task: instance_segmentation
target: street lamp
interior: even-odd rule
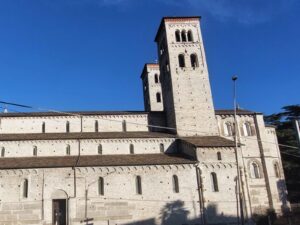
[[[243,212],[242,200],[240,182],[239,160],[238,155],[238,134],[237,115],[237,98],[236,85],[238,78],[235,74],[233,77],[232,75],[233,87],[233,95],[234,115],[234,131],[235,153],[237,168],[236,190],[237,198],[237,224],[239,225],[241,221],[241,223],[243,225],[244,225]],[[241,216],[241,220],[240,222],[240,218]]]

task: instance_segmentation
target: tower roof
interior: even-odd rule
[[[157,69],[155,68],[159,69],[159,64],[157,63],[145,63],[145,65],[144,65],[142,73],[140,77],[143,79],[144,75],[145,77],[145,72],[148,70],[146,69],[150,67],[153,68]]]
[[[197,20],[201,19],[201,16],[183,16],[179,17],[167,16],[168,17],[163,17],[161,20],[159,28],[155,37],[155,42],[157,42],[158,36],[163,26],[165,21],[175,21],[173,22],[180,21],[186,21]]]

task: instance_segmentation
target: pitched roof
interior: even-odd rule
[[[0,117],[38,117],[57,116],[75,116],[84,115],[88,116],[107,115],[136,115],[147,114],[150,112],[142,111],[74,111],[58,112],[54,111],[52,112],[25,112],[9,113],[11,112],[5,113],[0,113]]]
[[[115,139],[138,138],[173,138],[177,137],[171,134],[156,132],[144,132],[140,131],[142,132],[86,132],[80,133],[82,132],[70,133],[29,133],[7,134],[0,134],[0,141],[15,141],[36,140],[65,140],[88,139]]]
[[[248,110],[238,109],[237,111],[237,115],[252,115],[261,114],[263,113]],[[215,114],[218,115],[232,115],[234,114],[234,110],[221,109],[219,110],[215,110]]]
[[[186,164],[191,164],[196,163],[196,161],[188,158],[187,156],[180,154],[138,154],[134,155],[100,155],[80,156],[76,167],[86,167],[109,166],[129,166],[152,165],[163,165]],[[15,169],[38,168],[55,168],[70,167],[74,167],[77,161],[78,156],[57,156],[53,157],[26,157],[4,158],[0,158],[0,169]]]
[[[235,142],[231,140],[218,136],[196,136],[192,137],[184,137],[180,138],[180,139],[193,145],[197,147],[235,147]]]
[[[112,115],[146,115],[155,113],[156,112],[140,111],[67,111],[65,112],[29,112],[7,113],[0,113],[0,118],[3,117],[38,117],[59,116],[77,116],[81,115],[86,116],[91,116]],[[263,113],[248,110],[244,110],[240,109],[236,111],[238,115],[250,115],[261,114]],[[218,115],[232,115],[234,114],[234,110],[222,109],[218,109],[220,110],[215,110],[215,114]]]

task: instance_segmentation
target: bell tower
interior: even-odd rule
[[[161,84],[162,88],[164,109],[166,114],[168,126],[176,128],[177,134],[181,136],[202,136],[219,135],[214,109],[204,48],[200,27],[200,17],[164,17],[161,22],[160,26],[155,39],[158,47],[158,52],[160,71]]]
[[[144,102],[145,111],[163,111],[163,102],[161,90],[160,77],[159,65],[155,63],[147,63],[149,64],[145,64],[141,77],[143,82],[143,86]]]

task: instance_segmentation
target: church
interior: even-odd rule
[[[253,224],[252,218],[256,215],[262,215],[271,210],[281,215],[289,206],[282,164],[275,128],[265,125],[262,113],[246,110],[215,110],[212,97],[208,70],[200,25],[201,17],[163,17],[154,40],[157,44],[158,64],[145,64],[141,74],[145,111],[104,111],[0,113],[0,225],[77,225],[81,224],[108,225],[180,225]]]

